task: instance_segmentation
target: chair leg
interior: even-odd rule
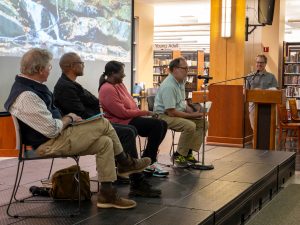
[[[48,179],[49,181],[51,174],[54,162],[54,158],[53,157],[51,164],[48,176],[47,180]]]
[[[142,147],[141,140],[140,136],[137,136],[138,138],[139,145],[140,157],[142,156]]]
[[[19,161],[18,164],[16,176],[15,180],[14,185],[10,199],[6,212],[9,217],[19,218],[18,217],[18,215],[14,215],[10,214],[10,212],[9,211],[12,204],[13,198],[15,199],[16,194],[18,187],[16,186],[20,183],[19,180],[20,180],[19,176],[21,177],[20,171],[20,167],[21,161]]]
[[[279,150],[281,150],[281,146],[282,148],[281,143],[282,134],[282,130],[279,126],[278,140],[277,138]]]
[[[75,176],[75,178],[78,183],[78,212],[74,213],[77,215],[80,214],[81,208],[81,193],[80,178],[80,174],[81,176],[80,172],[81,172],[79,165],[79,161],[80,157],[78,156],[74,156],[76,157],[71,157],[75,160],[77,167],[77,176]],[[73,216],[75,215],[71,215],[71,217]]]
[[[174,166],[174,157],[175,149],[175,145],[178,145],[176,144],[175,143],[175,134],[176,132],[172,130],[171,131],[172,137],[172,141],[170,150],[169,154],[171,158],[172,156],[172,162]]]
[[[297,130],[297,137],[298,141],[297,152],[300,148],[300,126]]]
[[[14,196],[13,196],[15,201],[23,201],[16,198],[16,193],[17,195],[18,190],[21,180],[24,168],[24,166],[25,162],[23,161],[18,162],[21,164],[21,172],[20,170],[18,177],[19,175],[18,180],[16,186],[15,193],[14,191]],[[19,167],[18,165],[18,169],[19,171]]]

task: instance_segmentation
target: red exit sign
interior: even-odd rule
[[[263,47],[263,52],[269,52],[269,47]]]

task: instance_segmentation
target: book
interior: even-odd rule
[[[71,125],[73,126],[82,124],[87,123],[92,121],[97,120],[101,118],[103,118],[104,113],[101,113],[97,114],[88,118],[84,120],[72,122]]]

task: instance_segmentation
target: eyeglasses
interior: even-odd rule
[[[267,62],[261,61],[256,61],[256,64],[265,64]]]
[[[51,70],[52,69],[52,65],[51,64],[48,66],[48,70]]]
[[[189,68],[187,67],[178,67],[180,66],[176,67],[184,70],[187,72]]]
[[[84,66],[84,62],[80,61],[76,61],[71,63],[72,64],[80,64]]]

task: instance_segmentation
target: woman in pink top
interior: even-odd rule
[[[144,151],[142,157],[150,157],[152,161],[152,165],[144,172],[151,172],[155,176],[160,176],[160,177],[168,175],[168,171],[164,171],[156,164],[158,148],[166,135],[167,127],[167,122],[153,118],[143,117],[144,116],[151,116],[154,114],[150,111],[139,109],[123,83],[123,78],[125,77],[124,70],[124,64],[117,61],[109,61],[105,67],[105,71],[100,78],[99,85],[99,100],[105,113],[105,117],[114,123],[126,124],[134,126],[140,136],[148,138],[146,149]]]

